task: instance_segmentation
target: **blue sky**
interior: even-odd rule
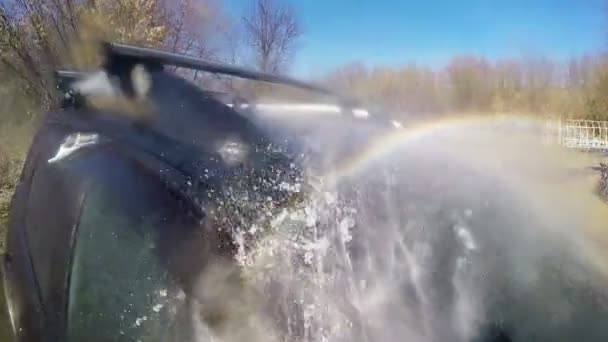
[[[395,66],[412,63],[434,66],[441,66],[454,55],[475,53],[493,59],[506,56],[543,55],[561,59],[594,52],[608,47],[608,1],[601,0],[379,0],[283,0],[293,4],[300,17],[304,33],[300,41],[298,53],[291,72],[300,77],[314,77],[342,64],[358,61],[371,65],[388,65]],[[240,17],[250,1],[244,0],[225,0],[226,9],[231,15]]]

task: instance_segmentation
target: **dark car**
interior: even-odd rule
[[[301,161],[303,156],[298,140],[306,137],[281,132],[281,123],[246,111],[246,102],[224,94],[208,92],[165,70],[163,65],[168,64],[272,82],[280,82],[315,91],[323,90],[301,82],[215,65],[159,51],[118,45],[107,45],[107,62],[99,73],[58,72],[58,87],[63,99],[61,106],[45,114],[29,152],[12,204],[6,255],[3,260],[3,273],[8,309],[16,341],[190,341],[194,332],[186,314],[195,274],[217,260],[231,264],[235,253],[234,230],[261,220],[260,213],[275,212],[298,201],[302,194],[280,185],[300,183],[302,175]],[[352,114],[332,119],[345,125],[358,119]],[[99,105],[99,98],[104,97],[123,105],[111,106]],[[142,68],[144,85],[133,76],[137,67]],[[378,123],[375,129],[379,132],[391,128],[390,124]],[[308,118],[308,125],[317,125]]]

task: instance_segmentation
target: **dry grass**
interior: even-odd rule
[[[31,140],[33,129],[33,125],[29,122],[18,124],[10,124],[0,122],[0,251],[4,251],[4,240],[11,198],[18,181],[28,148]]]

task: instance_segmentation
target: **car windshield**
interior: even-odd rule
[[[167,271],[154,251],[158,248],[159,230],[168,228],[159,226],[163,218],[160,211],[150,212],[142,219],[140,213],[127,210],[120,202],[104,197],[104,191],[99,188],[88,195],[83,207],[74,252],[68,310],[68,341],[96,341],[119,340],[127,336],[132,340],[165,341],[170,339],[171,328],[174,324],[171,316],[168,293],[172,289]]]

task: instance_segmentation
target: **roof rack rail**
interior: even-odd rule
[[[211,73],[228,75],[240,78],[278,84],[282,84],[338,98],[343,102],[349,102],[342,96],[330,90],[320,86],[288,77],[270,74],[251,70],[245,68],[216,63],[209,62],[196,58],[184,55],[151,48],[147,48],[122,44],[103,42],[104,53],[110,61],[117,59],[133,59],[156,64],[173,66],[202,71]]]
[[[55,70],[54,75],[56,86],[60,91],[64,92],[69,92],[71,85],[75,82],[86,77],[91,73],[79,71],[65,70]]]

